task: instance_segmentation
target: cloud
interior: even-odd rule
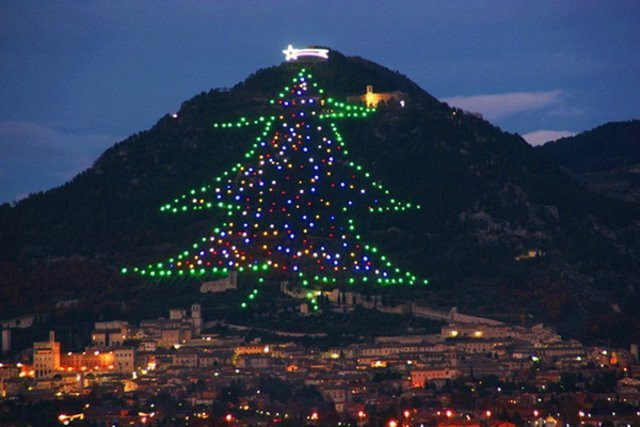
[[[564,90],[550,90],[552,91],[530,92],[514,92],[499,94],[487,94],[471,96],[458,96],[441,99],[451,105],[472,112],[478,112],[490,120],[500,119],[520,113],[538,110],[544,108],[557,105],[561,101],[565,94]]]
[[[547,142],[556,140],[564,137],[568,137],[576,135],[576,132],[569,131],[547,130],[539,130],[531,132],[522,135],[526,142],[533,146],[542,145]]]
[[[0,121],[0,170],[2,171],[0,185],[0,203],[21,198],[26,194],[50,188],[64,183],[83,170],[89,167],[104,150],[118,140],[116,136],[95,134],[77,134],[60,130],[34,122],[10,121]]]
[[[548,111],[546,114],[551,117],[560,117],[565,118],[578,117],[584,115],[584,110],[573,106],[560,105]]]

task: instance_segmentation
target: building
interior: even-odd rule
[[[157,344],[156,340],[152,339],[144,339],[139,342],[138,350],[142,352],[155,352],[157,349]]]
[[[198,362],[199,358],[198,355],[199,351],[196,349],[184,348],[186,349],[180,349],[173,355],[173,359],[172,361],[173,365],[178,366],[194,368],[199,367]]]
[[[247,354],[236,357],[236,365],[238,368],[253,369],[269,369],[272,365],[272,360],[271,356],[267,355],[257,354]]]
[[[174,308],[169,310],[169,319],[173,320],[177,320],[186,319],[187,317],[187,313],[185,309]]]
[[[442,367],[444,368],[419,369],[411,371],[411,386],[414,388],[421,388],[425,386],[425,384],[432,380],[441,379],[453,379],[457,378],[460,374],[458,370]]]
[[[182,343],[187,341],[191,339],[191,330],[187,329],[177,328],[167,328],[161,330],[159,339],[156,344],[160,347],[167,348],[178,346]]]
[[[356,95],[347,97],[348,102],[363,104],[367,107],[376,107],[380,104],[384,104],[389,106],[393,105],[403,107],[410,97],[405,93],[400,91],[384,92],[378,92],[380,93],[373,92],[373,85],[366,85],[366,93],[363,95]]]
[[[55,331],[49,331],[49,340],[42,342],[34,342],[34,347],[33,351],[34,359],[34,367],[36,378],[51,378],[60,367],[60,362],[61,358],[60,351],[60,343],[55,341]]]
[[[233,290],[237,289],[237,271],[230,271],[228,276],[214,281],[203,282],[200,288],[200,293],[213,293],[224,292],[228,290]]]
[[[171,309],[169,312],[170,319],[163,318],[141,321],[138,335],[141,339],[140,351],[154,351],[152,348],[154,344],[150,341],[155,341],[155,347],[169,348],[182,345],[188,343],[194,335],[199,335],[202,327],[201,307],[198,303],[191,306],[191,317],[187,316],[187,311],[183,309]]]
[[[191,304],[191,320],[193,324],[194,335],[198,336],[201,335],[203,322],[202,318],[201,305],[199,304]]]
[[[334,403],[335,408],[337,412],[344,412],[346,408],[347,403],[351,402],[352,398],[351,388],[344,385],[327,385],[319,388],[325,399],[329,400]]]
[[[134,348],[130,347],[121,347],[113,350],[114,359],[113,360],[113,365],[116,372],[122,374],[130,374],[134,371],[135,367],[135,352]]]
[[[70,352],[62,354],[61,359],[60,366],[63,370],[72,371],[101,371],[114,370],[114,351],[111,349],[101,351],[98,347],[86,347],[82,353],[74,353]]]
[[[96,347],[114,347],[121,346],[128,336],[128,323],[125,321],[116,320],[112,321],[103,321],[95,322],[94,329],[91,335],[92,345]]]
[[[11,330],[9,329],[3,329],[2,328],[0,337],[1,345],[1,350],[2,354],[4,354],[8,353],[11,349]]]

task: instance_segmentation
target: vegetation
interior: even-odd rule
[[[366,238],[381,247],[401,267],[431,279],[431,286],[420,288],[386,288],[380,291],[395,299],[423,300],[430,305],[451,306],[482,314],[525,312],[560,326],[563,332],[589,339],[600,339],[621,343],[640,339],[640,316],[633,302],[639,300],[640,263],[639,206],[588,192],[573,181],[560,167],[515,135],[505,133],[482,119],[444,105],[400,74],[360,58],[347,58],[335,52],[330,61],[308,64],[327,92],[338,97],[361,93],[372,83],[376,91],[401,90],[411,97],[405,108],[386,106],[365,121],[340,123],[352,158],[368,166],[400,199],[420,201],[422,211],[356,219]],[[174,216],[159,212],[160,205],[198,182],[207,183],[223,169],[238,162],[258,131],[250,126],[230,133],[214,128],[211,123],[273,112],[267,98],[292,78],[294,63],[260,70],[232,89],[203,92],[183,104],[176,118],[166,115],[151,129],[134,135],[108,149],[91,167],[60,188],[34,195],[14,205],[0,205],[0,312],[6,317],[26,311],[51,311],[51,301],[77,298],[92,302],[92,317],[109,316],[124,312],[145,314],[159,311],[169,298],[182,299],[177,282],[163,285],[117,275],[119,268],[163,258],[186,246],[222,218],[215,211]],[[515,260],[533,249],[536,257]]]
[[[640,201],[640,119],[622,122],[611,122],[572,137],[564,138],[546,144],[538,149],[543,153],[566,168],[582,183],[589,189],[614,197],[637,202]]]

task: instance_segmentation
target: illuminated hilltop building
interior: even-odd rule
[[[409,100],[409,95],[401,91],[381,92],[373,92],[373,85],[366,85],[366,93],[362,95],[355,95],[347,97],[347,102],[358,104],[363,104],[369,108],[374,108],[380,105],[404,107]]]

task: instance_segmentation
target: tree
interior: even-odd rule
[[[389,196],[389,192],[359,165],[348,159],[348,151],[334,120],[365,117],[374,109],[342,103],[326,96],[303,68],[288,86],[270,103],[278,110],[276,115],[249,120],[243,117],[238,122],[215,124],[218,129],[233,129],[254,124],[265,127],[245,156],[246,163],[236,165],[215,179],[215,184],[193,189],[161,207],[161,211],[175,213],[219,208],[226,213],[227,219],[190,248],[164,262],[132,269],[137,273],[155,278],[200,275],[227,275],[230,271],[258,273],[260,284],[266,274],[285,280],[296,281],[304,286],[344,283],[406,284],[411,285],[418,283],[417,277],[396,267],[371,244],[365,243],[356,229],[354,214],[363,212],[382,213],[401,211],[419,206],[400,202]],[[258,293],[257,287],[241,305],[245,308]],[[309,293],[313,308],[318,308],[314,293]]]

